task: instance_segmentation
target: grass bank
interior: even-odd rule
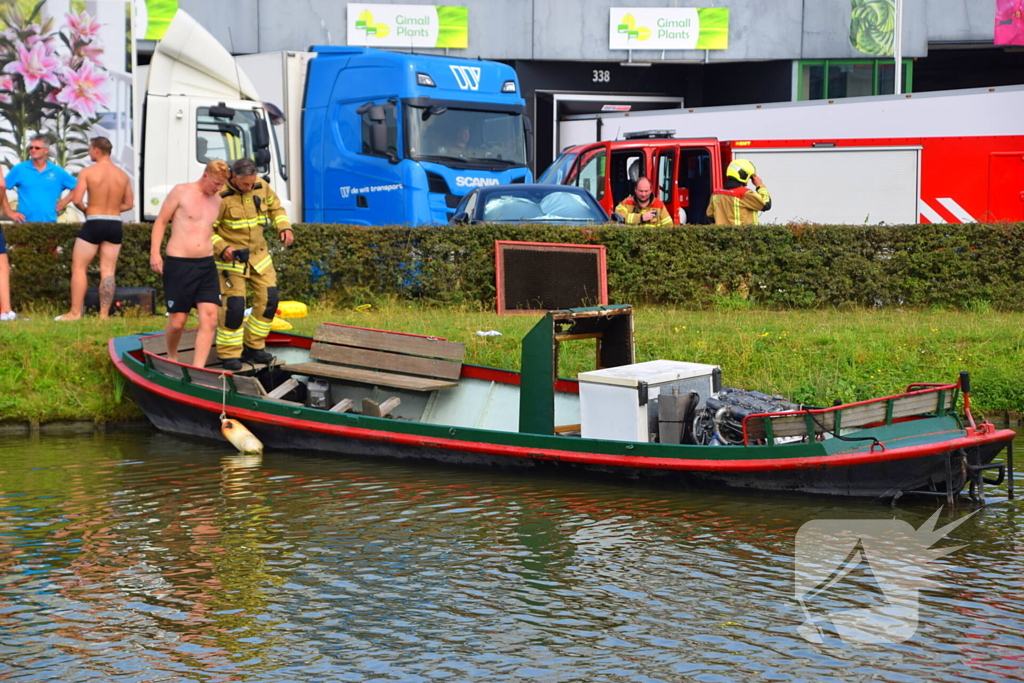
[[[994,420],[1015,419],[1024,412],[1024,325],[1019,314],[882,310],[860,311],[767,311],[748,309],[693,311],[661,306],[645,306],[636,308],[636,360],[664,358],[721,365],[725,385],[781,394],[794,401],[827,406],[835,400],[850,401],[901,391],[910,382],[954,381],[960,369],[972,372],[974,409]],[[141,413],[126,395],[106,355],[108,337],[163,329],[164,317],[123,317],[103,322],[92,316],[75,323],[54,323],[55,310],[29,310],[29,321],[0,324],[0,422],[87,420],[103,422],[141,418]],[[311,335],[317,323],[325,321],[448,337],[467,344],[467,362],[517,370],[520,339],[536,320],[534,316],[500,316],[480,310],[420,307],[396,302],[353,309],[312,308],[309,317],[291,321],[298,333]],[[593,346],[584,342],[564,345],[560,375],[570,376],[593,367]],[[476,331],[501,331],[501,337],[480,337]]]

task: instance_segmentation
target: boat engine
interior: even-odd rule
[[[734,388],[725,388],[708,397],[702,410],[698,412],[694,420],[692,433],[696,443],[702,445],[720,445],[741,444],[743,440],[742,423],[745,418],[754,414],[783,412],[801,410],[802,406],[793,403],[778,395],[768,395],[760,392]]]

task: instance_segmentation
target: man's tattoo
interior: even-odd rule
[[[102,278],[98,289],[99,293],[99,312],[101,316],[106,316],[109,312],[115,296],[115,279],[113,275]]]

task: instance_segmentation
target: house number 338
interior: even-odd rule
[[[610,70],[592,70],[592,82],[597,83],[606,83],[610,82]]]

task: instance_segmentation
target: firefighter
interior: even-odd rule
[[[727,168],[724,188],[714,191],[707,210],[707,216],[713,217],[716,225],[730,225],[759,224],[759,212],[768,211],[771,207],[771,197],[760,176],[756,175],[756,169],[750,161],[745,159],[734,159]],[[748,181],[752,182],[756,190],[751,190],[747,187]]]
[[[290,222],[280,200],[267,183],[257,178],[257,167],[251,159],[243,158],[234,162],[226,188],[221,192],[222,202],[212,238],[220,280],[222,303],[216,337],[217,353],[225,369],[233,371],[242,369],[242,361],[254,363],[269,363],[275,358],[265,350],[265,340],[270,331],[279,301],[275,270],[264,235],[265,226],[273,226],[286,248],[293,243],[294,237]],[[246,320],[244,315],[247,283],[253,293],[251,313]]]
[[[653,195],[651,182],[648,178],[641,176],[635,183],[634,195],[629,196],[616,206],[615,211],[627,225],[650,225],[660,227],[673,227],[673,221],[667,209],[662,201]]]

